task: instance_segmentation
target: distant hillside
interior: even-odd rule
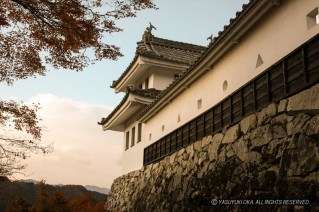
[[[31,179],[28,179],[24,180],[19,180],[19,182],[32,183],[37,184],[38,182],[38,181]]]
[[[91,185],[88,185],[84,186],[87,190],[94,191],[105,194],[108,194],[110,191],[111,190],[107,188],[103,188],[96,186]]]
[[[104,194],[108,194],[110,191],[110,189],[102,187],[100,187],[92,185],[85,185],[87,186],[83,186],[88,190],[90,191],[94,191]],[[31,179],[28,179],[24,180],[20,180],[20,182],[33,183],[35,184],[39,182],[38,181]],[[56,185],[59,186],[65,186],[62,184],[58,184],[60,185]]]
[[[37,187],[33,180],[28,182],[15,181],[11,182],[8,178],[0,177],[0,212],[4,212],[8,204],[9,204],[19,196],[21,196],[25,198],[29,204],[33,205],[35,203]],[[71,200],[80,198],[81,196],[88,195],[92,197],[96,202],[103,202],[107,199],[107,195],[94,191],[89,191],[84,187],[80,185],[65,185],[59,186],[47,185],[47,189],[50,196],[56,189],[60,190],[64,193],[67,200]]]

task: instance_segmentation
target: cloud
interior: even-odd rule
[[[77,184],[88,185],[86,184],[101,186],[110,188],[112,181],[117,177],[121,175],[122,145],[122,133],[107,131],[102,131],[102,128],[96,123],[111,112],[112,108],[98,105],[94,105],[63,98],[50,94],[38,94],[27,102],[39,102],[41,107],[39,114],[43,121],[41,123],[43,130],[42,142],[54,144],[54,152],[46,156],[36,155],[27,160],[28,167],[27,173],[34,173],[30,176],[25,177],[38,180],[45,179],[47,183],[58,184]]]

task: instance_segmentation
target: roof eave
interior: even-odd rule
[[[157,66],[179,70],[185,70],[190,67],[189,66],[188,64],[181,63],[168,61],[164,59],[157,59],[150,57],[139,55],[134,59],[132,66],[133,67],[130,67],[128,73],[119,80],[116,83],[112,88],[114,88],[116,94],[124,90],[126,90],[126,87],[124,88],[125,85],[129,80],[137,71],[142,71],[140,70],[146,69],[151,66]]]
[[[130,66],[129,70],[125,76],[117,80],[116,83],[111,87],[115,90],[115,94],[116,93],[120,92],[123,86],[127,80],[128,79],[132,76],[135,71],[136,70],[140,68],[144,64],[141,60],[139,55],[136,55],[133,60],[132,63],[131,68]]]
[[[197,45],[191,44],[175,41],[159,38],[152,35],[151,36],[153,37],[152,41],[147,40],[143,40],[137,43],[138,46],[136,50],[135,55],[132,61],[127,68],[119,78],[112,83],[111,88],[116,88],[118,84],[136,62],[138,57],[142,55],[150,58],[177,63],[185,64],[189,65],[194,63],[186,60],[184,61],[180,61],[179,59],[169,58],[161,58],[161,56],[157,51],[153,51],[154,49],[152,51],[143,45],[150,45],[154,44],[155,45],[164,46],[175,49],[178,49],[191,52],[198,54],[203,53],[201,52],[205,51],[206,47]],[[140,46],[138,45],[142,44],[146,49]],[[149,43],[152,42],[152,44]]]
[[[136,111],[132,110],[131,112],[126,112],[132,107],[137,107],[142,108],[146,105],[151,103],[153,100],[152,98],[141,96],[134,94],[130,94],[127,98],[123,103],[112,116],[108,117],[108,118],[105,122],[101,123],[103,131],[109,130],[120,131],[122,132],[124,129],[124,122],[133,115]],[[126,119],[124,118],[127,117]]]

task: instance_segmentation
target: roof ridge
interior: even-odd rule
[[[145,42],[148,44],[155,44],[160,46],[173,47],[173,48],[186,50],[194,52],[201,52],[203,51],[208,47],[195,44],[183,42],[172,40],[162,38],[154,36],[152,36],[152,40],[148,41]],[[137,48],[143,48],[144,45],[143,45],[145,41],[141,40],[142,41],[137,42]]]

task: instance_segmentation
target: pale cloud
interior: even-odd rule
[[[43,120],[40,125],[44,127],[42,142],[54,144],[54,152],[46,156],[36,155],[27,160],[28,167],[26,174],[34,173],[30,176],[23,177],[38,180],[43,179],[52,184],[71,184],[94,185],[106,187],[110,187],[113,180],[121,174],[122,146],[122,134],[117,132],[103,131],[101,127],[96,123],[111,112],[112,108],[98,105],[93,105],[62,98],[51,94],[38,94],[26,103],[39,102],[41,107],[39,115]]]

